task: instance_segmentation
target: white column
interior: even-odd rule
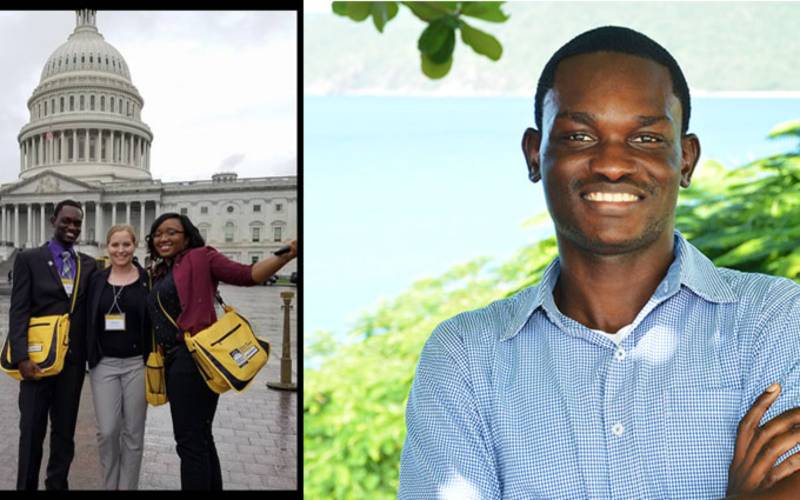
[[[160,216],[161,214],[161,202],[159,201],[155,201],[155,214],[154,220]]]
[[[125,133],[121,132],[120,140],[120,144],[121,156],[120,161],[122,164],[126,164],[127,153],[126,148]]]
[[[101,234],[101,228],[102,208],[102,204],[96,201],[95,206],[95,237],[96,241],[102,243],[103,240]]]
[[[26,204],[27,210],[27,214],[26,227],[27,231],[26,238],[26,248],[30,248],[32,244],[31,235],[32,237],[32,218],[31,203]]]
[[[77,129],[73,129],[73,155],[72,160],[73,162],[77,162],[78,156],[78,152],[77,133]]]
[[[85,129],[85,151],[84,160],[88,162],[89,160],[89,129],[87,129],[89,128]]]
[[[55,163],[54,156],[54,150],[55,152],[54,144],[54,140],[55,136],[50,131],[48,141],[48,147],[49,161],[50,165]]]
[[[18,249],[20,245],[19,242],[19,204],[14,204],[14,247]]]
[[[109,163],[113,162],[113,157],[114,159],[113,152],[114,142],[113,138],[114,134],[113,130],[109,130],[109,134],[107,148],[107,160]]]
[[[46,204],[43,202],[40,206],[40,244],[44,243],[46,238],[45,231],[45,214]]]
[[[7,240],[8,227],[7,226],[7,215],[6,204],[2,204],[1,209],[0,216],[2,220],[2,227],[0,230],[0,238],[4,244]]]
[[[283,236],[286,239],[297,238],[297,202],[287,200],[287,234]]]
[[[131,224],[131,202],[126,202],[126,219],[125,224]]]
[[[144,242],[145,238],[145,214],[146,202],[143,200],[140,204],[140,236],[139,241]]]
[[[113,202],[112,205],[112,226],[115,225],[116,225],[116,202]]]
[[[83,243],[86,241],[86,232],[85,232],[87,220],[87,204],[84,202],[78,202],[81,206],[81,210],[83,214],[81,225],[81,233],[79,241]]]

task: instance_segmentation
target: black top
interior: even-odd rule
[[[175,322],[182,311],[182,309],[173,277],[172,269],[170,268],[166,274],[157,281],[153,283],[153,288],[148,297],[148,311],[152,320],[156,341],[166,349],[173,347],[183,340],[179,338],[180,332],[165,315],[162,311],[157,300],[157,296],[160,300],[161,304]]]
[[[102,332],[99,337],[102,355],[117,358],[126,358],[142,355],[146,346],[142,346],[142,336],[139,327],[142,321],[140,312],[147,298],[148,290],[140,285],[138,280],[131,284],[120,287],[112,285],[106,282],[100,296],[99,307],[96,312],[97,320]],[[125,314],[125,330],[106,330],[105,314],[117,314],[121,312]],[[115,290],[117,294],[117,306],[114,306],[114,294]]]
[[[111,267],[95,272],[92,277],[89,286],[87,304],[89,311],[87,319],[87,358],[90,368],[94,368],[103,356],[113,355],[104,351],[103,337],[106,336],[104,316],[108,308],[103,309],[100,302],[106,288],[110,286],[107,281],[111,271]],[[125,292],[121,295],[134,296],[143,295],[142,299],[128,302],[126,306],[126,327],[132,328],[131,332],[135,332],[139,339],[136,345],[142,352],[143,363],[152,349],[152,339],[150,322],[147,312],[146,296],[149,290],[147,273],[141,267],[135,264],[139,274],[139,281],[133,284],[125,285]],[[137,292],[132,291],[134,287],[138,288]]]

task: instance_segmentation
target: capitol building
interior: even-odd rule
[[[166,211],[186,214],[200,230],[207,242],[229,257],[243,263],[252,263],[265,257],[280,246],[283,241],[297,237],[297,176],[238,178],[235,172],[221,172],[204,181],[164,182],[151,177],[150,151],[156,136],[141,116],[145,101],[135,86],[125,59],[97,30],[95,10],[81,10],[76,12],[76,27],[66,42],[56,49],[44,64],[39,83],[28,100],[29,120],[19,132],[19,179],[0,186],[0,258],[7,259],[17,250],[41,245],[51,237],[52,229],[49,221],[56,203],[68,198],[78,201],[84,209],[84,220],[78,250],[97,257],[104,255],[105,233],[112,224],[131,223],[141,239],[137,254],[142,260],[146,252],[144,238],[155,218]],[[288,273],[297,269],[295,260],[281,272]]]

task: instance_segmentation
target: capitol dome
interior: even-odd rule
[[[18,137],[20,148],[20,179],[28,178],[47,170],[55,171],[86,181],[110,182],[124,180],[150,180],[150,146],[154,137],[149,127],[140,119],[144,101],[132,81],[128,65],[118,50],[105,40],[96,27],[96,10],[78,10],[76,14],[76,27],[66,41],[53,52],[44,65],[39,84],[28,101],[30,120],[22,129]]]
[[[54,51],[45,64],[41,76],[41,81],[59,74],[76,71],[99,71],[119,75],[130,81],[131,79],[127,64],[119,51],[106,41],[95,26],[95,14],[91,11],[88,16],[83,16],[78,12],[77,26],[67,41]]]

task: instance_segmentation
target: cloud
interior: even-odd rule
[[[224,159],[218,168],[218,172],[228,172],[233,170],[235,166],[242,162],[246,156],[243,154],[234,154]]]
[[[120,52],[128,64],[133,82],[143,98],[142,120],[150,127],[154,135],[151,153],[152,177],[166,181],[209,179],[219,166],[220,157],[230,162],[234,152],[242,157],[235,165],[240,177],[296,174],[296,164],[287,172],[288,162],[297,157],[297,16],[296,12],[106,11],[97,12],[97,26],[104,39]],[[42,69],[49,55],[65,42],[75,27],[75,12],[0,12],[0,65],[5,69],[0,84],[0,183],[15,181],[19,173],[19,147],[16,136],[29,119],[27,102],[39,82]]]

